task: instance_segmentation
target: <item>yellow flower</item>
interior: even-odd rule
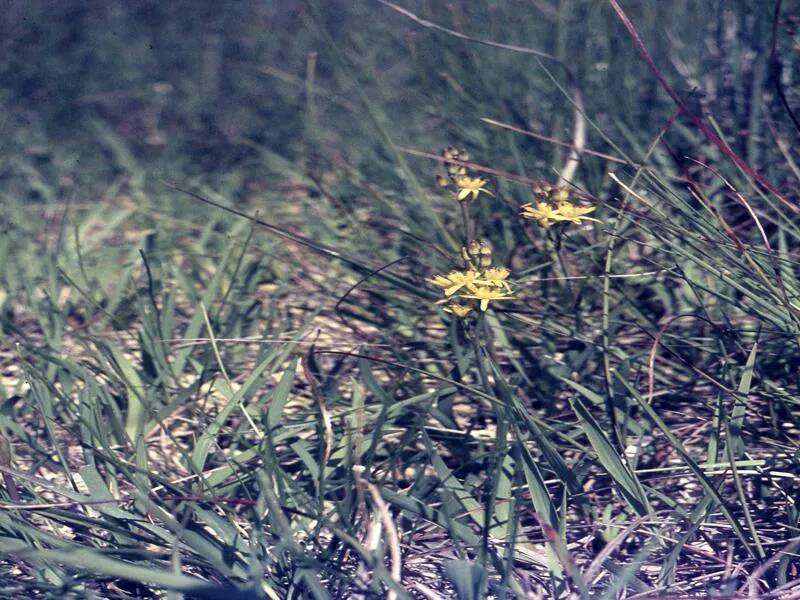
[[[550,227],[552,223],[563,220],[559,210],[544,202],[538,202],[535,208],[532,204],[527,204],[522,206],[523,211],[522,216],[526,218],[532,219],[537,221],[539,225],[546,229]]]
[[[457,197],[458,201],[463,201],[472,196],[472,200],[475,200],[481,192],[491,195],[494,195],[484,187],[488,182],[487,180],[477,177],[473,178],[466,176],[458,176],[455,181],[458,188]]]
[[[510,293],[512,291],[507,278],[510,276],[510,270],[504,267],[499,267],[485,270],[477,283],[490,287],[494,287],[503,289]]]
[[[512,299],[512,296],[501,290],[493,289],[489,287],[480,287],[471,294],[459,296],[462,298],[466,298],[478,300],[480,303],[480,311],[486,311],[491,301],[499,301]]]
[[[430,280],[431,283],[443,289],[445,296],[449,297],[465,287],[468,291],[473,292],[477,290],[476,281],[480,273],[472,270],[462,272],[456,271],[450,272],[447,276],[439,275]]]
[[[472,307],[458,303],[453,302],[447,305],[444,310],[447,312],[451,313],[460,318],[464,318],[472,312]]]
[[[557,210],[560,215],[558,220],[567,221],[577,224],[581,224],[582,219],[590,221],[601,222],[600,220],[585,216],[595,210],[595,207],[581,207],[566,201],[559,203]]]

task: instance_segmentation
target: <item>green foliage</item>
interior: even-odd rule
[[[0,241],[0,561],[0,596],[40,598],[630,597],[636,594],[754,595],[797,588],[799,362],[800,316],[797,247],[795,131],[776,90],[775,69],[797,70],[791,16],[796,2],[784,2],[772,56],[772,5],[691,0],[627,3],[626,10],[664,75],[732,148],[788,196],[768,195],[702,136],[661,90],[609,7],[598,1],[531,2],[389,3],[121,3],[9,3],[24,17],[0,24],[8,54],[2,74]],[[511,267],[514,299],[462,320],[442,311],[430,276],[462,268],[460,204],[436,183],[439,151],[448,144],[465,147],[494,197],[483,194],[464,208],[500,264]],[[575,142],[583,151],[570,178],[576,197],[591,201],[601,222],[542,229],[518,216],[535,180],[557,184]],[[454,32],[519,47],[501,48],[458,37]],[[797,106],[797,93],[783,76],[787,102]]]

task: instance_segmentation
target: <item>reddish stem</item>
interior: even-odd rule
[[[800,213],[800,208],[778,191],[776,187],[731,149],[727,143],[718,136],[715,132],[690,110],[683,100],[670,85],[659,70],[644,44],[637,30],[632,22],[616,0],[608,0],[620,20],[627,30],[635,45],[645,61],[661,85],[683,112],[704,135],[714,145],[755,181],[771,192],[788,208],[796,214]]]

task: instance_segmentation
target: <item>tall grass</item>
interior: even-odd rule
[[[266,66],[253,53],[235,64],[218,39],[224,86],[204,88],[197,103],[228,90],[237,106],[274,87],[269,111],[248,110],[245,130],[225,134],[225,112],[202,122],[202,106],[164,105],[164,147],[129,136],[119,122],[84,107],[79,130],[49,129],[63,111],[43,107],[39,131],[5,118],[0,287],[0,408],[0,469],[4,476],[0,515],[1,595],[11,598],[442,598],[608,598],[657,596],[789,597],[798,590],[798,309],[796,153],[790,144],[797,134],[774,86],[794,102],[790,1],[780,8],[772,53],[773,8],[761,3],[633,3],[623,6],[659,69],[685,104],[683,114],[660,88],[610,6],[599,2],[519,3],[296,5],[293,12],[254,7],[250,16],[294,24],[295,39],[282,47],[228,15],[227,28],[276,59]],[[444,311],[430,277],[463,267],[460,204],[434,178],[447,168],[439,150],[450,143],[471,151],[467,165],[492,191],[467,205],[474,232],[492,245],[495,264],[511,267],[514,297],[464,321]],[[545,230],[519,216],[521,205],[536,200],[530,185],[565,178],[574,197],[597,206],[599,222]],[[199,158],[196,134],[174,125],[182,121],[209,125],[221,137]],[[145,39],[140,17],[120,6],[113,16],[131,39]],[[133,74],[147,81],[154,66],[133,60]],[[685,113],[690,109],[722,144],[714,144]],[[21,120],[22,86],[6,91]],[[84,75],[101,87],[115,78],[97,73]],[[754,180],[750,167],[776,188],[776,195]],[[168,30],[183,18],[169,13],[159,23]]]

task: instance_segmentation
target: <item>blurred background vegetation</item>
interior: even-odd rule
[[[248,0],[222,5],[214,2],[56,2],[8,0],[2,26],[2,138],[4,190],[18,195],[35,189],[25,171],[32,155],[50,187],[77,185],[85,193],[124,171],[112,140],[117,138],[150,173],[206,179],[270,176],[261,163],[264,149],[299,167],[319,154],[331,160],[340,156],[383,183],[396,176],[395,164],[375,126],[378,119],[396,144],[431,150],[452,143],[468,146],[489,164],[511,166],[545,177],[564,154],[562,148],[480,124],[480,117],[494,118],[525,129],[568,140],[573,108],[532,56],[474,45],[423,27],[378,2],[276,2]],[[587,114],[615,141],[628,151],[655,135],[675,108],[636,53],[617,18],[604,2],[515,0],[507,2],[409,2],[404,6],[424,18],[478,38],[529,47],[552,54],[568,68],[581,89]],[[774,3],[761,1],[711,2],[703,0],[672,0],[668,2],[628,2],[625,6],[668,79],[692,104],[716,115],[738,153],[764,167],[771,163],[761,140],[769,137],[763,113],[783,120],[771,75]],[[790,105],[796,98],[796,39],[793,32],[794,2],[785,2],[777,40]],[[545,59],[544,65],[562,85],[567,85],[563,67]],[[692,131],[678,133],[676,154],[696,141]],[[590,127],[587,147],[603,150],[607,143]],[[585,175],[595,186],[603,174]]]

